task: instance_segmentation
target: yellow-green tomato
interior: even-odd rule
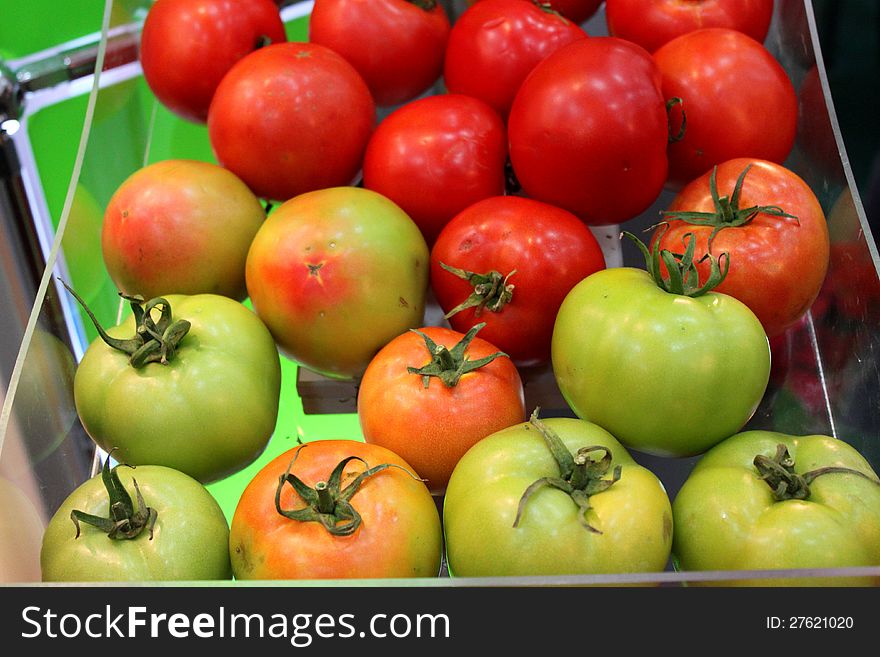
[[[652,572],[664,570],[670,553],[673,527],[670,503],[663,486],[654,474],[636,463],[614,437],[593,423],[570,418],[536,419],[534,414],[531,421],[494,433],[473,446],[456,465],[446,491],[443,512],[448,565],[451,575],[481,577]],[[572,472],[567,478],[550,444],[577,463],[579,449],[589,476],[585,486],[577,486],[584,472]]]
[[[228,548],[228,524],[220,507],[208,491],[196,480],[178,471],[160,466],[144,466],[133,468],[124,465],[113,469],[129,497],[134,516],[142,512],[142,522],[136,537],[123,536],[137,520],[130,520],[126,526],[120,512],[116,519],[124,529],[115,532],[113,538],[104,530],[80,520],[76,525],[70,516],[75,511],[99,518],[109,518],[113,513],[104,479],[107,473],[101,473],[83,483],[65,500],[49,522],[42,541],[41,566],[43,581],[85,582],[90,581],[145,581],[230,579],[231,569]]]
[[[84,428],[95,442],[106,451],[118,448],[117,459],[133,465],[164,465],[184,472],[205,484],[239,471],[256,459],[266,446],[276,425],[280,390],[280,360],[273,338],[258,317],[245,306],[224,296],[206,294],[189,296],[168,295],[149,312],[161,330],[155,332],[163,341],[135,328],[145,324],[132,316],[106,333],[137,351],[129,341],[137,334],[149,337],[137,355],[111,346],[99,336],[88,348],[78,368],[74,382],[75,404]],[[182,320],[191,325],[181,337],[170,325]],[[170,312],[170,324],[162,319],[164,311]],[[158,300],[150,300],[145,309]]]
[[[793,436],[767,431],[749,431],[732,436],[704,454],[676,496],[673,507],[675,521],[674,552],[681,570],[762,570],[875,566],[880,564],[880,482],[868,462],[847,442],[821,435]],[[878,583],[877,581],[806,578],[799,580],[779,580],[783,585],[808,584]],[[754,579],[758,585],[775,583],[767,579]]]
[[[743,428],[756,409],[767,387],[770,367],[769,342],[759,321],[746,306],[731,296],[710,292],[694,297],[662,290],[647,272],[632,268],[613,268],[590,275],[571,290],[559,310],[552,339],[552,365],[560,390],[576,415],[602,426],[629,448],[662,456],[696,455]]]

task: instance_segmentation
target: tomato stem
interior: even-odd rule
[[[443,345],[439,345],[426,334],[416,329],[410,330],[422,337],[431,356],[431,361],[426,365],[420,368],[408,366],[407,371],[412,374],[422,375],[424,388],[429,388],[431,377],[438,377],[448,388],[457,385],[462,376],[486,365],[499,357],[509,357],[504,353],[499,351],[479,359],[471,360],[464,353],[478,332],[486,325],[484,321],[472,327],[467,333],[451,350]]]
[[[70,517],[76,528],[75,539],[79,538],[81,531],[80,522],[95,527],[106,533],[111,540],[128,540],[136,538],[146,528],[149,532],[149,540],[153,539],[153,531],[158,515],[155,509],[147,507],[136,480],[132,479],[136,494],[137,506],[136,510],[130,495],[121,482],[116,471],[123,463],[111,469],[109,453],[102,467],[102,481],[108,493],[110,510],[109,517],[100,517],[77,510],[73,510]]]
[[[591,525],[587,519],[587,512],[592,508],[589,500],[590,496],[607,490],[621,478],[622,466],[616,465],[611,474],[611,479],[603,479],[611,468],[614,456],[608,447],[599,445],[583,447],[572,455],[559,436],[543,422],[539,419],[539,409],[535,409],[529,421],[539,432],[557,464],[559,471],[559,477],[544,477],[532,483],[524,492],[520,499],[513,527],[518,527],[527,503],[533,494],[543,487],[548,486],[562,491],[569,495],[578,508],[578,518],[582,525],[590,532],[599,534],[603,533]],[[593,459],[590,454],[602,452],[601,458]]]
[[[755,456],[753,463],[761,479],[765,481],[771,489],[776,500],[781,501],[793,499],[802,500],[808,499],[811,493],[810,485],[817,477],[833,473],[854,474],[880,486],[880,481],[875,480],[863,472],[850,468],[838,466],[829,466],[820,468],[801,474],[795,472],[795,461],[790,455],[786,446],[781,443],[777,445],[775,454],[772,458],[762,454]]]
[[[713,230],[708,240],[708,249],[710,253],[714,239],[720,231],[726,228],[740,227],[749,223],[760,214],[793,219],[799,223],[797,217],[786,212],[781,207],[770,205],[755,205],[745,208],[739,208],[744,180],[753,165],[750,163],[739,175],[730,196],[720,196],[717,186],[717,166],[713,167],[709,180],[710,193],[714,206],[714,212],[678,211],[666,211],[662,213],[666,220],[680,220],[692,225],[701,225],[712,226]]]
[[[626,236],[636,244],[644,256],[647,270],[659,287],[668,293],[694,297],[700,296],[715,288],[723,282],[729,270],[729,256],[726,252],[717,257],[708,252],[700,260],[695,261],[695,253],[696,239],[693,233],[684,234],[683,240],[685,247],[684,253],[674,253],[665,249],[659,249],[662,236],[668,228],[668,224],[660,224],[660,231],[651,250],[635,235],[624,230],[620,237]],[[704,283],[700,283],[697,265],[709,259],[710,267],[710,275]],[[720,263],[721,258],[725,259],[723,270]],[[664,267],[668,276],[663,276]]]
[[[513,298],[514,285],[507,282],[518,270],[513,270],[505,276],[496,270],[492,270],[484,274],[476,273],[448,265],[440,261],[440,266],[445,270],[455,276],[470,283],[473,287],[473,292],[461,303],[445,314],[444,318],[448,319],[458,313],[468,308],[475,308],[475,316],[479,317],[484,308],[496,313],[501,311]]]
[[[164,365],[174,358],[180,343],[190,330],[191,322],[181,319],[173,320],[171,306],[165,298],[158,297],[146,302],[139,296],[130,296],[119,293],[121,297],[129,301],[135,321],[136,332],[134,337],[127,339],[114,338],[107,333],[85,302],[65,281],[61,280],[62,284],[79,303],[92,321],[101,339],[109,346],[128,355],[130,364],[137,369],[154,362]],[[160,311],[159,321],[153,320],[152,311],[157,307]]]
[[[350,501],[367,479],[388,468],[394,468],[404,471],[414,479],[422,481],[407,469],[395,464],[383,464],[370,468],[365,460],[356,456],[347,457],[338,463],[326,481],[318,481],[313,489],[295,475],[291,471],[299,455],[308,445],[304,444],[298,448],[285,473],[280,477],[275,497],[275,507],[277,512],[285,518],[302,522],[318,522],[333,536],[347,536],[353,534],[362,524],[361,517]],[[294,509],[283,509],[281,505],[281,495],[285,484],[290,484],[298,495],[306,504],[306,508]],[[348,463],[355,460],[363,463],[366,468],[345,488],[341,487],[343,471]]]

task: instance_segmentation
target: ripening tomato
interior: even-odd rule
[[[569,210],[590,225],[613,224],[631,219],[649,207],[659,195],[667,178],[667,157],[668,125],[665,99],[661,91],[660,73],[647,51],[632,43],[614,37],[598,37],[578,40],[560,49],[539,63],[522,84],[514,100],[508,120],[510,156],[515,174],[528,196]]]
[[[442,74],[444,54],[451,26],[443,6],[436,0],[316,0],[309,18],[309,40],[330,48],[344,57],[362,76],[369,87],[377,105],[385,107],[399,104],[412,99],[431,87]]]
[[[257,198],[235,174],[215,164],[188,160],[167,160],[149,165],[135,172],[116,190],[105,211],[101,237],[103,259],[112,280],[120,292],[148,299],[165,294],[218,294],[241,300],[246,296],[244,268],[250,244],[265,219],[265,211]]]
[[[475,202],[504,192],[507,149],[504,123],[498,114],[482,100],[459,94],[447,94],[418,99],[400,107],[382,121],[369,141],[363,164],[364,186],[389,198],[402,208],[420,228],[428,244],[432,243],[444,225],[461,210]]]
[[[465,332],[478,323],[485,322],[481,337],[500,348],[519,366],[537,365],[549,360],[553,325],[559,306],[570,289],[588,275],[605,267],[602,250],[589,228],[574,215],[554,206],[518,196],[500,196],[481,201],[465,209],[443,228],[431,252],[431,284],[440,305],[455,330]]]
[[[773,162],[743,158],[727,161],[687,185],[672,202],[665,214],[666,223],[656,229],[655,236],[662,249],[676,250],[681,248],[686,233],[696,236],[696,261],[709,251],[717,256],[727,252],[730,263],[728,274],[716,290],[735,297],[747,305],[760,320],[768,336],[777,336],[796,323],[808,310],[821,289],[829,263],[829,238],[826,220],[818,200],[810,188],[797,174]],[[709,274],[709,261],[696,265],[702,276]]]
[[[218,84],[235,63],[250,53],[270,43],[286,42],[286,33],[277,6],[270,0],[156,0],[149,10],[142,29],[140,47],[140,59],[145,80],[158,99],[173,112],[193,122],[206,123],[209,106]]]
[[[449,92],[466,94],[481,99],[493,107],[503,118],[507,117],[516,92],[528,73],[541,61],[564,45],[587,36],[583,29],[543,4],[534,4],[520,0],[483,0],[465,11],[456,21],[449,36],[443,73],[445,85]]]
[[[724,28],[705,28],[677,37],[657,50],[653,56],[662,76],[662,88],[665,98],[678,97],[683,103],[670,109],[672,132],[678,132],[684,111],[686,124],[682,138],[669,144],[669,178],[673,186],[683,185],[730,158],[747,157],[783,163],[793,146],[797,125],[797,97],[793,86],[782,66],[762,44],[741,32]]]
[[[242,493],[232,519],[229,541],[233,572],[237,580],[249,580],[436,577],[439,573],[442,537],[438,511],[429,491],[407,462],[383,447],[352,440],[321,440],[304,444],[281,454],[259,471]]]
[[[454,467],[463,454],[475,443],[489,434],[522,421],[525,416],[523,387],[518,371],[508,357],[487,341],[475,336],[482,325],[477,325],[465,335],[442,327],[428,327],[402,334],[387,344],[371,362],[360,383],[358,395],[358,415],[365,440],[391,450],[406,459],[427,482],[433,494],[442,494]]]
[[[272,44],[250,54],[235,65],[218,86],[208,114],[208,130],[211,146],[219,162],[239,176],[258,196],[282,202],[304,192],[352,183],[361,166],[363,155],[375,122],[375,105],[365,81],[348,62],[329,48],[311,43]]]
[[[677,0],[606,0],[606,17],[609,33],[634,42],[652,52],[674,38],[686,33],[707,27],[720,27],[738,30],[761,42],[766,38],[773,12],[774,0],[689,0],[685,2]]]

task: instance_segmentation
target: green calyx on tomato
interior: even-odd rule
[[[445,270],[458,277],[469,282],[474,289],[467,299],[445,314],[443,318],[448,319],[459,312],[468,308],[476,308],[474,315],[478,316],[484,308],[494,312],[500,312],[506,304],[512,300],[515,286],[507,282],[518,270],[513,270],[505,276],[496,270],[492,270],[484,274],[475,273],[440,262],[440,266]]]
[[[109,464],[109,454],[102,467],[102,481],[109,496],[110,517],[101,517],[76,510],[72,511],[70,517],[76,527],[75,539],[80,537],[80,522],[85,523],[101,530],[112,540],[133,539],[140,535],[146,528],[149,532],[149,540],[153,539],[153,529],[159,514],[156,510],[147,506],[136,480],[132,479],[136,493],[137,509],[135,509],[130,495],[122,483],[116,471],[120,467],[134,467],[123,464],[111,468]]]
[[[363,519],[351,503],[351,499],[357,492],[363,483],[372,476],[388,468],[392,467],[402,470],[415,479],[419,479],[401,466],[389,463],[381,464],[371,468],[365,460],[357,456],[349,456],[340,461],[326,480],[317,482],[313,489],[295,475],[290,472],[304,446],[297,451],[284,474],[280,477],[275,497],[275,507],[278,513],[286,518],[302,522],[318,522],[333,536],[349,536],[359,528]],[[286,510],[281,507],[281,495],[285,483],[289,483],[307,506],[305,508]],[[362,462],[367,468],[343,489],[341,483],[343,472],[347,464],[354,460]]]
[[[129,355],[129,363],[137,369],[153,362],[165,364],[174,357],[177,346],[191,328],[191,323],[184,319],[173,320],[170,303],[160,296],[145,302],[140,296],[119,295],[129,301],[135,320],[136,332],[134,337],[127,339],[112,338],[105,330],[80,296],[65,282],[61,281],[65,288],[70,292],[83,308],[90,318],[103,341],[112,348]],[[160,319],[156,322],[152,316],[152,309],[161,307]]]
[[[794,460],[790,455],[787,446],[781,443],[777,445],[775,456],[771,457],[761,454],[755,456],[754,465],[760,476],[770,487],[776,500],[781,501],[793,499],[802,500],[808,499],[811,493],[810,484],[819,476],[834,473],[854,474],[874,483],[880,486],[880,481],[873,479],[864,473],[852,468],[837,466],[830,466],[818,468],[802,474],[796,473]]]
[[[592,508],[589,500],[590,496],[607,490],[621,478],[622,466],[618,465],[613,470],[611,479],[603,479],[611,467],[613,457],[612,452],[607,446],[599,445],[580,447],[573,456],[557,434],[538,418],[539,408],[532,413],[529,421],[539,432],[553,456],[559,469],[559,477],[543,477],[537,480],[527,488],[520,499],[513,527],[517,527],[529,498],[537,491],[545,486],[555,488],[569,495],[579,509],[578,518],[582,525],[591,532],[598,534],[603,533],[588,523],[586,518],[587,512]],[[600,451],[605,453],[600,459],[594,460],[589,454]]]
[[[745,178],[752,166],[748,164],[738,177],[731,195],[721,197],[718,192],[716,179],[717,165],[713,167],[709,182],[710,194],[715,207],[715,212],[669,211],[664,211],[664,218],[669,219],[678,219],[692,225],[701,225],[712,226],[713,230],[708,239],[708,247],[710,251],[715,237],[724,228],[744,226],[749,223],[760,213],[766,214],[776,217],[784,217],[797,220],[797,217],[786,212],[780,207],[771,205],[765,206],[754,205],[746,208],[739,207],[741,193]]]
[[[669,293],[693,297],[697,297],[709,292],[721,284],[729,271],[729,255],[723,252],[719,258],[707,252],[699,261],[694,261],[696,238],[691,232],[684,235],[685,249],[684,254],[674,253],[666,249],[660,249],[658,239],[650,251],[647,246],[632,233],[625,231],[621,234],[632,240],[645,256],[646,269],[659,287]],[[701,286],[697,265],[708,259],[710,263],[710,274]],[[724,264],[723,270],[719,262],[723,256]],[[663,275],[664,268],[669,276]],[[661,226],[665,233],[665,226]]]
[[[431,377],[438,377],[448,388],[457,385],[463,375],[483,367],[499,357],[507,357],[507,354],[500,351],[475,360],[471,360],[465,356],[465,352],[476,334],[486,325],[484,321],[472,327],[458,343],[451,350],[443,345],[439,345],[428,335],[416,329],[409,329],[424,339],[426,346],[432,357],[431,362],[420,368],[408,366],[407,371],[412,374],[422,375],[424,388],[429,388]]]

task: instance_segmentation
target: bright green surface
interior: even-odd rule
[[[85,299],[102,323],[115,325],[119,302],[115,289],[107,274],[100,251],[100,235],[103,211],[117,187],[146,161],[153,162],[174,158],[186,158],[215,162],[205,126],[183,121],[158,104],[143,79],[139,78],[101,89],[98,95],[93,123],[79,183],[62,245],[73,286]],[[303,441],[328,438],[361,438],[356,414],[306,415],[296,391],[296,365],[282,358],[282,389],[278,425],[268,448],[256,462],[240,473],[208,487],[230,520],[243,489],[258,470],[274,457],[295,446],[299,436]],[[83,95],[50,106],[29,117],[27,127],[51,216],[56,227],[63,207],[89,98]],[[99,0],[79,0],[78,4],[89,5],[89,12],[82,12],[81,21],[69,26],[72,34],[80,35],[98,28],[86,29],[85,24],[100,26],[103,3]],[[307,18],[288,23],[288,39],[306,40],[308,25]],[[32,17],[33,6],[22,2],[17,11],[36,25],[47,24]],[[11,0],[1,0],[2,29],[8,30],[6,7]],[[82,314],[90,340],[97,336],[86,317]],[[57,33],[45,37],[57,43]],[[5,43],[4,34],[0,30],[0,42]]]

